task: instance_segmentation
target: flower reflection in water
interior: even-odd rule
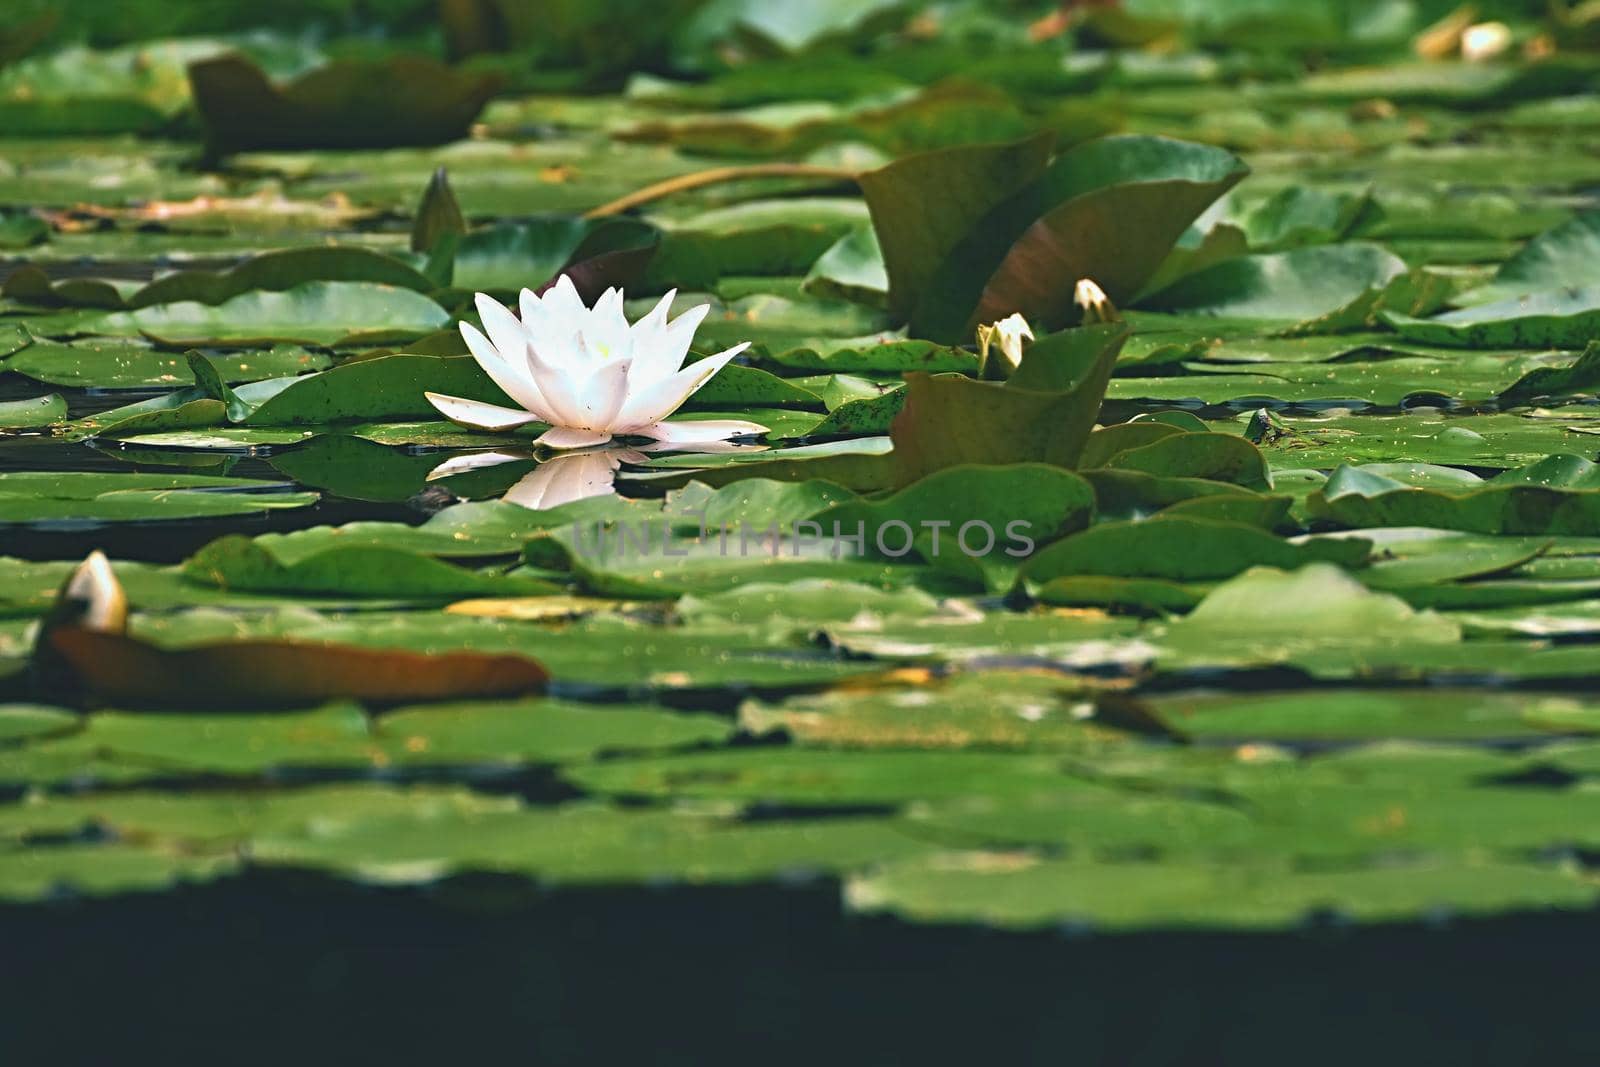
[[[649,454],[669,451],[688,454],[717,454],[767,451],[766,445],[725,442],[709,442],[690,449],[657,442],[636,447],[606,446],[562,452],[545,459],[503,494],[502,500],[535,510],[551,509],[579,500],[616,494],[615,479],[623,463],[636,464],[646,462]],[[428,480],[432,481],[491,466],[535,458],[534,452],[497,450],[457,456],[442,463],[428,474]]]

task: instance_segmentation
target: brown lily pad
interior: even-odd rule
[[[274,85],[259,67],[240,55],[229,55],[198,61],[188,68],[194,99],[205,129],[208,154],[214,157],[249,149],[368,148],[437,145],[462,138],[499,85],[497,77],[462,73],[426,57],[398,56],[380,60],[339,59],[282,85]]]
[[[549,673],[536,661],[515,655],[462,652],[426,654],[405,650],[279,640],[245,640],[169,650],[123,634],[67,625],[51,628],[48,645],[86,696],[95,702],[127,707],[278,707],[311,705],[344,698],[377,704],[522,695],[543,690]]]

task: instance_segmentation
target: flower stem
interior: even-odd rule
[[[855,181],[860,172],[849,169],[797,163],[764,163],[715,168],[682,175],[647,186],[590,210],[584,214],[584,218],[600,218],[614,215],[679,192],[726,182],[757,178],[797,177]]]

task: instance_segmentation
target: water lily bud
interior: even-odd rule
[[[1507,51],[1512,43],[1512,33],[1509,27],[1500,22],[1485,22],[1469,26],[1462,34],[1460,49],[1463,59],[1472,62],[1488,60],[1496,57]]]
[[[126,632],[128,611],[127,598],[105,555],[96,549],[77,566],[61,586],[54,604],[41,621],[35,639],[29,666],[29,673],[33,688],[40,698],[52,702],[76,705],[84,699],[83,684],[78,671],[61,653],[55,643],[55,636],[63,631],[76,630],[119,635]]]
[[[1083,324],[1120,322],[1121,317],[1109,298],[1096,282],[1085,277],[1077,282],[1074,294],[1074,302],[1083,312]]]
[[[1021,364],[1024,342],[1034,340],[1034,334],[1030,325],[1020,313],[1013,313],[1005,318],[988,325],[980,325],[977,330],[980,375],[987,371],[999,371],[998,375],[990,373],[983,376],[1007,378]],[[999,349],[999,358],[991,368],[988,360],[991,345]]]
[[[96,549],[74,570],[63,587],[59,599],[63,605],[71,605],[75,614],[74,622],[82,628],[99,632],[120,633],[126,629],[127,611],[126,596],[104,553]]]

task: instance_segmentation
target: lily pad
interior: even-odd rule
[[[165,346],[180,348],[224,344],[247,347],[264,347],[281,343],[332,345],[357,335],[371,343],[412,340],[449,323],[450,315],[431,299],[411,290],[373,283],[332,281],[303,283],[280,292],[252,291],[235,296],[214,307],[191,300],[108,315],[96,329],[112,335],[142,334]]]
[[[969,180],[973,156],[905,160],[893,166],[917,172],[940,193],[938,208],[920,199],[915,184],[905,188],[871,175],[862,178],[889,269],[892,307],[909,316],[912,335],[950,342],[971,337],[974,327],[1019,311],[1038,326],[1060,327],[1077,317],[1070,297],[1077,279],[1094,278],[1115,303],[1126,303],[1156,271],[1183,232],[1205,208],[1245,176],[1244,164],[1225,151],[1162,138],[1114,137],[1091,141],[1065,152],[1041,171],[1029,165],[1012,169],[1027,184],[1008,194],[1006,185],[991,184],[974,217],[948,200],[952,165]],[[900,214],[920,211],[923,219],[937,212],[950,228],[965,222],[953,246],[916,248],[927,264],[910,274],[902,261],[911,252],[888,237]],[[992,154],[982,158],[992,166],[1002,158]]]
[[[379,60],[339,60],[276,86],[260,68],[243,56],[231,55],[197,61],[188,70],[196,107],[206,130],[208,150],[215,156],[248,149],[360,145],[370,147],[438,144],[460,138],[498,86],[498,79],[459,72],[425,57],[397,56]]]

